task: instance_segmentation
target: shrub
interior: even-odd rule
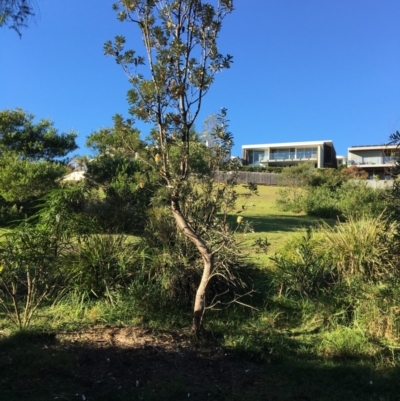
[[[339,222],[332,228],[326,223],[321,226],[321,232],[325,239],[325,244],[329,251],[332,261],[336,264],[340,277],[350,283],[354,278],[358,278],[364,281],[385,281],[398,275],[397,264],[397,256],[394,251],[397,249],[396,236],[400,225],[396,222],[390,222],[381,215],[377,217],[367,217],[357,218],[351,217],[345,222]]]
[[[60,273],[65,255],[65,245],[55,233],[42,227],[32,226],[23,224],[13,232],[6,235],[0,249],[0,306],[10,321],[20,329],[28,327],[31,323],[34,314],[41,305],[59,291],[64,278]]]
[[[296,252],[291,252],[283,254],[279,254],[271,258],[276,268],[273,279],[276,285],[281,286],[280,292],[285,291],[286,295],[297,295],[310,299],[315,298],[325,289],[333,285],[335,278],[335,271],[334,267],[317,245],[319,244],[313,237],[311,229],[308,229],[305,235],[300,238],[296,243],[291,243],[289,249],[294,246]]]
[[[348,181],[340,188],[339,195],[338,208],[342,216],[359,218],[363,216],[368,216],[375,217],[380,215],[384,211],[387,206],[386,195],[386,189],[375,189],[367,186],[365,182],[361,181],[357,182],[352,181]]]
[[[310,215],[319,217],[324,218],[335,218],[342,215],[341,211],[339,207],[339,195],[337,191],[333,191],[328,187],[324,186],[320,187],[309,187],[304,195],[301,200],[300,205],[300,209]]]
[[[0,225],[7,225],[12,222],[14,222],[17,220],[21,220],[24,216],[23,214],[23,210],[22,206],[20,207],[16,204],[14,204],[7,202],[0,198]]]
[[[54,190],[44,197],[38,211],[35,215],[23,222],[11,232],[5,235],[5,240],[1,243],[0,252],[0,305],[11,322],[21,329],[29,326],[36,311],[46,301],[51,300],[62,292],[67,281],[69,272],[62,269],[70,255],[75,240],[88,235],[93,226],[76,213],[81,209],[84,199],[84,190],[80,187],[72,187]]]
[[[158,178],[154,178],[146,165],[139,161],[131,158],[120,156],[101,155],[92,160],[88,165],[87,177],[88,181],[91,185],[100,186],[104,192],[105,196],[100,198],[95,196],[90,199],[87,205],[87,213],[96,220],[103,230],[107,232],[115,232],[136,233],[143,231],[145,223],[145,216],[154,192],[154,184]]]
[[[160,289],[159,294],[163,298],[186,304],[192,302],[203,270],[203,262],[196,250],[195,246],[178,228],[168,208],[164,206],[155,206],[148,210],[146,225],[140,245],[140,249],[146,253],[142,274],[152,286],[156,285]],[[245,256],[241,254],[235,235],[228,222],[218,218],[210,222],[205,236],[210,243],[220,244],[219,252],[215,256],[215,264],[212,279],[209,285],[209,297],[211,301],[215,296],[220,300],[232,298],[232,293],[244,286],[245,277],[248,271],[248,263]],[[210,209],[214,206],[209,204],[209,198],[203,196],[202,192],[198,194],[192,192],[191,197],[191,203],[182,205],[185,207],[191,207],[191,213],[187,212],[193,225],[207,225],[209,213],[216,213]],[[236,223],[240,231],[245,230],[247,226],[246,222]]]
[[[134,279],[135,265],[138,259],[132,243],[127,242],[127,237],[122,235],[101,235],[95,234],[83,238],[80,242],[74,256],[71,258],[72,266],[68,267],[69,273],[72,276],[70,289],[79,294],[85,298],[95,297],[96,298],[105,298],[112,302],[116,292],[121,291]]]

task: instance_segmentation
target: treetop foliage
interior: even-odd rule
[[[190,130],[200,110],[202,99],[208,91],[216,73],[230,67],[233,60],[231,55],[224,55],[219,52],[216,44],[222,25],[222,21],[226,15],[233,11],[233,0],[223,0],[215,7],[200,0],[170,0],[160,1],[138,0],[121,0],[112,7],[118,14],[118,20],[136,23],[141,32],[146,56],[141,56],[134,50],[125,50],[125,36],[116,36],[114,42],[109,41],[104,44],[104,54],[113,56],[129,78],[132,88],[128,93],[128,101],[131,107],[129,112],[136,118],[156,125],[159,134],[156,143],[161,152],[163,176],[171,186],[171,168],[168,155],[172,145],[181,148],[181,160],[180,177],[184,180],[188,173]],[[147,78],[138,71],[145,63],[145,59],[148,64],[150,74]]]
[[[33,5],[31,0],[0,0],[0,28],[4,25],[8,26],[12,29],[14,29],[20,37],[21,35],[20,29],[27,26],[27,23],[29,19],[35,16]]]
[[[77,134],[72,131],[68,133],[59,133],[50,120],[46,119],[42,119],[37,123],[33,122],[35,116],[19,108],[15,110],[6,110],[0,111],[0,152],[14,152],[25,158],[32,160],[51,160],[64,157],[69,153],[78,148],[75,142]]]
[[[86,146],[94,150],[99,155],[128,156],[132,157],[137,152],[145,147],[145,143],[140,138],[140,131],[133,127],[133,121],[130,119],[124,119],[121,115],[117,114],[113,118],[114,126],[109,128],[103,128],[90,134],[86,142]]]

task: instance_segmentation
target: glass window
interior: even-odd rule
[[[317,148],[298,148],[296,154],[298,159],[302,159],[306,158],[307,159],[316,158],[318,157],[318,153]]]
[[[248,156],[249,164],[252,165],[260,165],[260,160],[264,158],[266,152],[262,151],[249,150],[248,152]]]
[[[292,154],[291,149],[287,148],[284,148],[280,149],[271,149],[270,154],[270,158],[273,160],[280,160],[289,159],[294,157],[294,154]]]
[[[299,148],[298,150],[297,148],[297,159],[300,159],[305,158],[305,149],[303,149]]]

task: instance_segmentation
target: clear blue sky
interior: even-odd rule
[[[195,126],[200,129],[206,117],[224,107],[229,110],[230,128],[235,138],[234,155],[240,155],[242,144],[333,139],[338,154],[346,154],[349,146],[387,142],[390,133],[400,129],[400,0],[235,0],[236,11],[225,20],[220,39],[220,51],[234,55],[233,67],[217,75],[215,84],[204,100],[202,112]],[[137,49],[141,48],[140,37],[134,25],[117,21],[111,6],[114,0],[36,0],[39,11],[37,21],[24,30],[21,40],[14,31],[4,28],[0,29],[0,109],[21,107],[39,118],[46,117],[52,119],[60,131],[68,131],[72,128],[79,133],[78,143],[81,148],[75,153],[88,154],[84,146],[86,136],[98,128],[112,125],[111,117],[116,113],[127,114],[126,92],[129,88],[126,77],[112,58],[105,57],[102,50],[104,42],[118,34],[124,34]],[[145,138],[150,127],[140,127]]]

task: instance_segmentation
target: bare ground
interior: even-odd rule
[[[265,401],[343,401],[399,401],[399,368],[383,369],[371,369],[371,366],[346,361],[339,363],[316,361],[308,362],[295,358],[287,363],[280,357],[260,363],[253,362],[234,351],[221,347],[212,337],[202,342],[193,338],[189,332],[172,333],[166,332],[154,332],[140,327],[119,327],[100,324],[77,331],[50,333],[19,333],[10,336],[0,335],[0,400],[14,401],[19,400],[39,401],[56,400],[91,401],[123,401],[127,400],[166,401],[194,400]]]

